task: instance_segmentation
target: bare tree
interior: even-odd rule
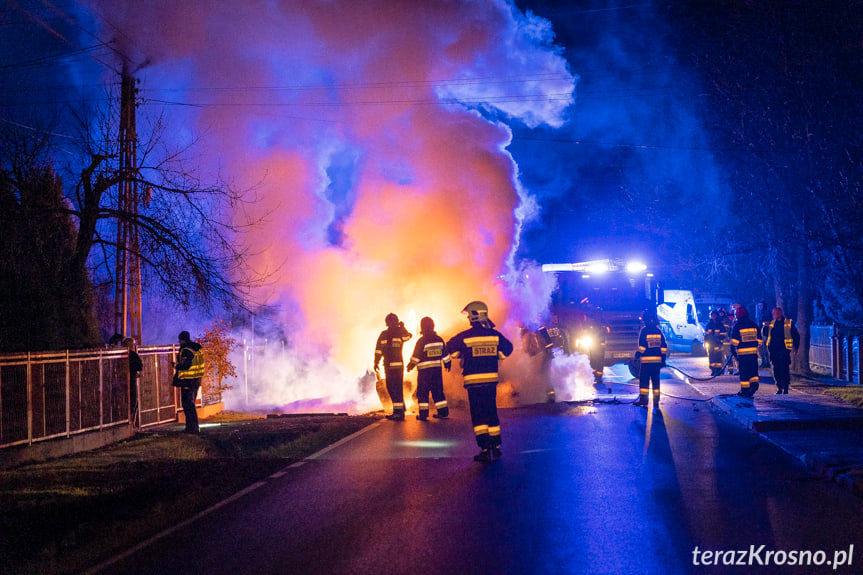
[[[138,142],[138,166],[132,170],[120,170],[116,137],[116,106],[97,113],[78,112],[79,135],[75,141],[73,159],[64,161],[65,180],[75,183],[66,189],[59,178],[52,179],[57,157],[70,158],[69,146],[51,137],[51,132],[5,126],[0,135],[3,201],[10,206],[39,205],[26,213],[47,223],[60,218],[70,229],[61,253],[53,254],[61,263],[43,271],[55,277],[34,278],[34,283],[64,287],[67,320],[75,324],[86,323],[92,327],[71,331],[59,341],[37,336],[28,342],[32,350],[50,346],[85,347],[100,343],[97,330],[93,330],[93,282],[115,282],[113,265],[118,255],[117,220],[125,222],[137,231],[139,246],[134,255],[141,259],[147,292],[171,299],[185,308],[211,309],[218,305],[234,308],[246,308],[250,289],[263,280],[248,268],[241,235],[253,227],[253,222],[237,222],[237,214],[245,213],[243,204],[254,200],[252,191],[238,192],[214,176],[208,183],[191,169],[190,153],[197,142],[175,150],[166,139],[167,127],[162,116],[156,117],[145,139]],[[123,209],[117,199],[118,186],[127,179],[135,182],[142,195],[136,210]],[[27,249],[28,243],[24,237],[13,242],[16,249]],[[87,320],[69,310],[74,306],[86,309]],[[25,263],[29,258],[3,262],[6,267]],[[0,346],[8,347],[13,336],[0,337]],[[35,202],[26,199],[41,195],[52,200]],[[15,306],[15,301],[0,301],[0,307]],[[0,257],[15,258],[12,247]],[[39,185],[37,174],[53,183]]]

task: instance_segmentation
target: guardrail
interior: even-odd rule
[[[90,350],[0,355],[0,448],[27,444],[130,424],[130,387],[128,353],[125,349]],[[177,420],[176,393],[171,385],[173,371],[171,364],[177,346],[140,347],[138,351],[144,365],[137,387],[140,423],[142,427]]]

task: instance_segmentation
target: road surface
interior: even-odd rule
[[[503,459],[489,465],[472,461],[477,450],[466,410],[456,410],[449,421],[378,422],[325,452],[283,470],[232,500],[94,570],[99,573],[156,573],[259,574],[264,573],[397,574],[698,573],[776,573],[833,572],[831,567],[758,566],[767,551],[790,553],[832,562],[855,545],[850,566],[838,568],[837,573],[861,572],[863,561],[863,514],[860,499],[814,476],[797,461],[742,427],[712,412],[697,392],[663,369],[663,390],[682,399],[666,397],[660,414],[603,396],[603,404],[545,404],[502,410]],[[721,551],[723,559],[755,561],[755,566],[704,565],[705,551]],[[619,398],[638,392],[613,382],[627,379],[610,377]]]

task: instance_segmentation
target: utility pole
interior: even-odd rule
[[[142,304],[141,273],[138,230],[135,224],[140,198],[137,182],[137,168],[136,98],[137,94],[136,82],[124,63],[121,78],[121,99],[119,141],[119,167],[121,178],[118,188],[117,252],[116,256],[115,295],[115,332],[134,339],[140,346],[142,330]]]

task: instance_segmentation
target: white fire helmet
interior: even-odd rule
[[[468,318],[471,323],[480,322],[480,323],[489,321],[488,314],[488,307],[483,301],[473,301],[465,306],[461,313],[467,314]]]

